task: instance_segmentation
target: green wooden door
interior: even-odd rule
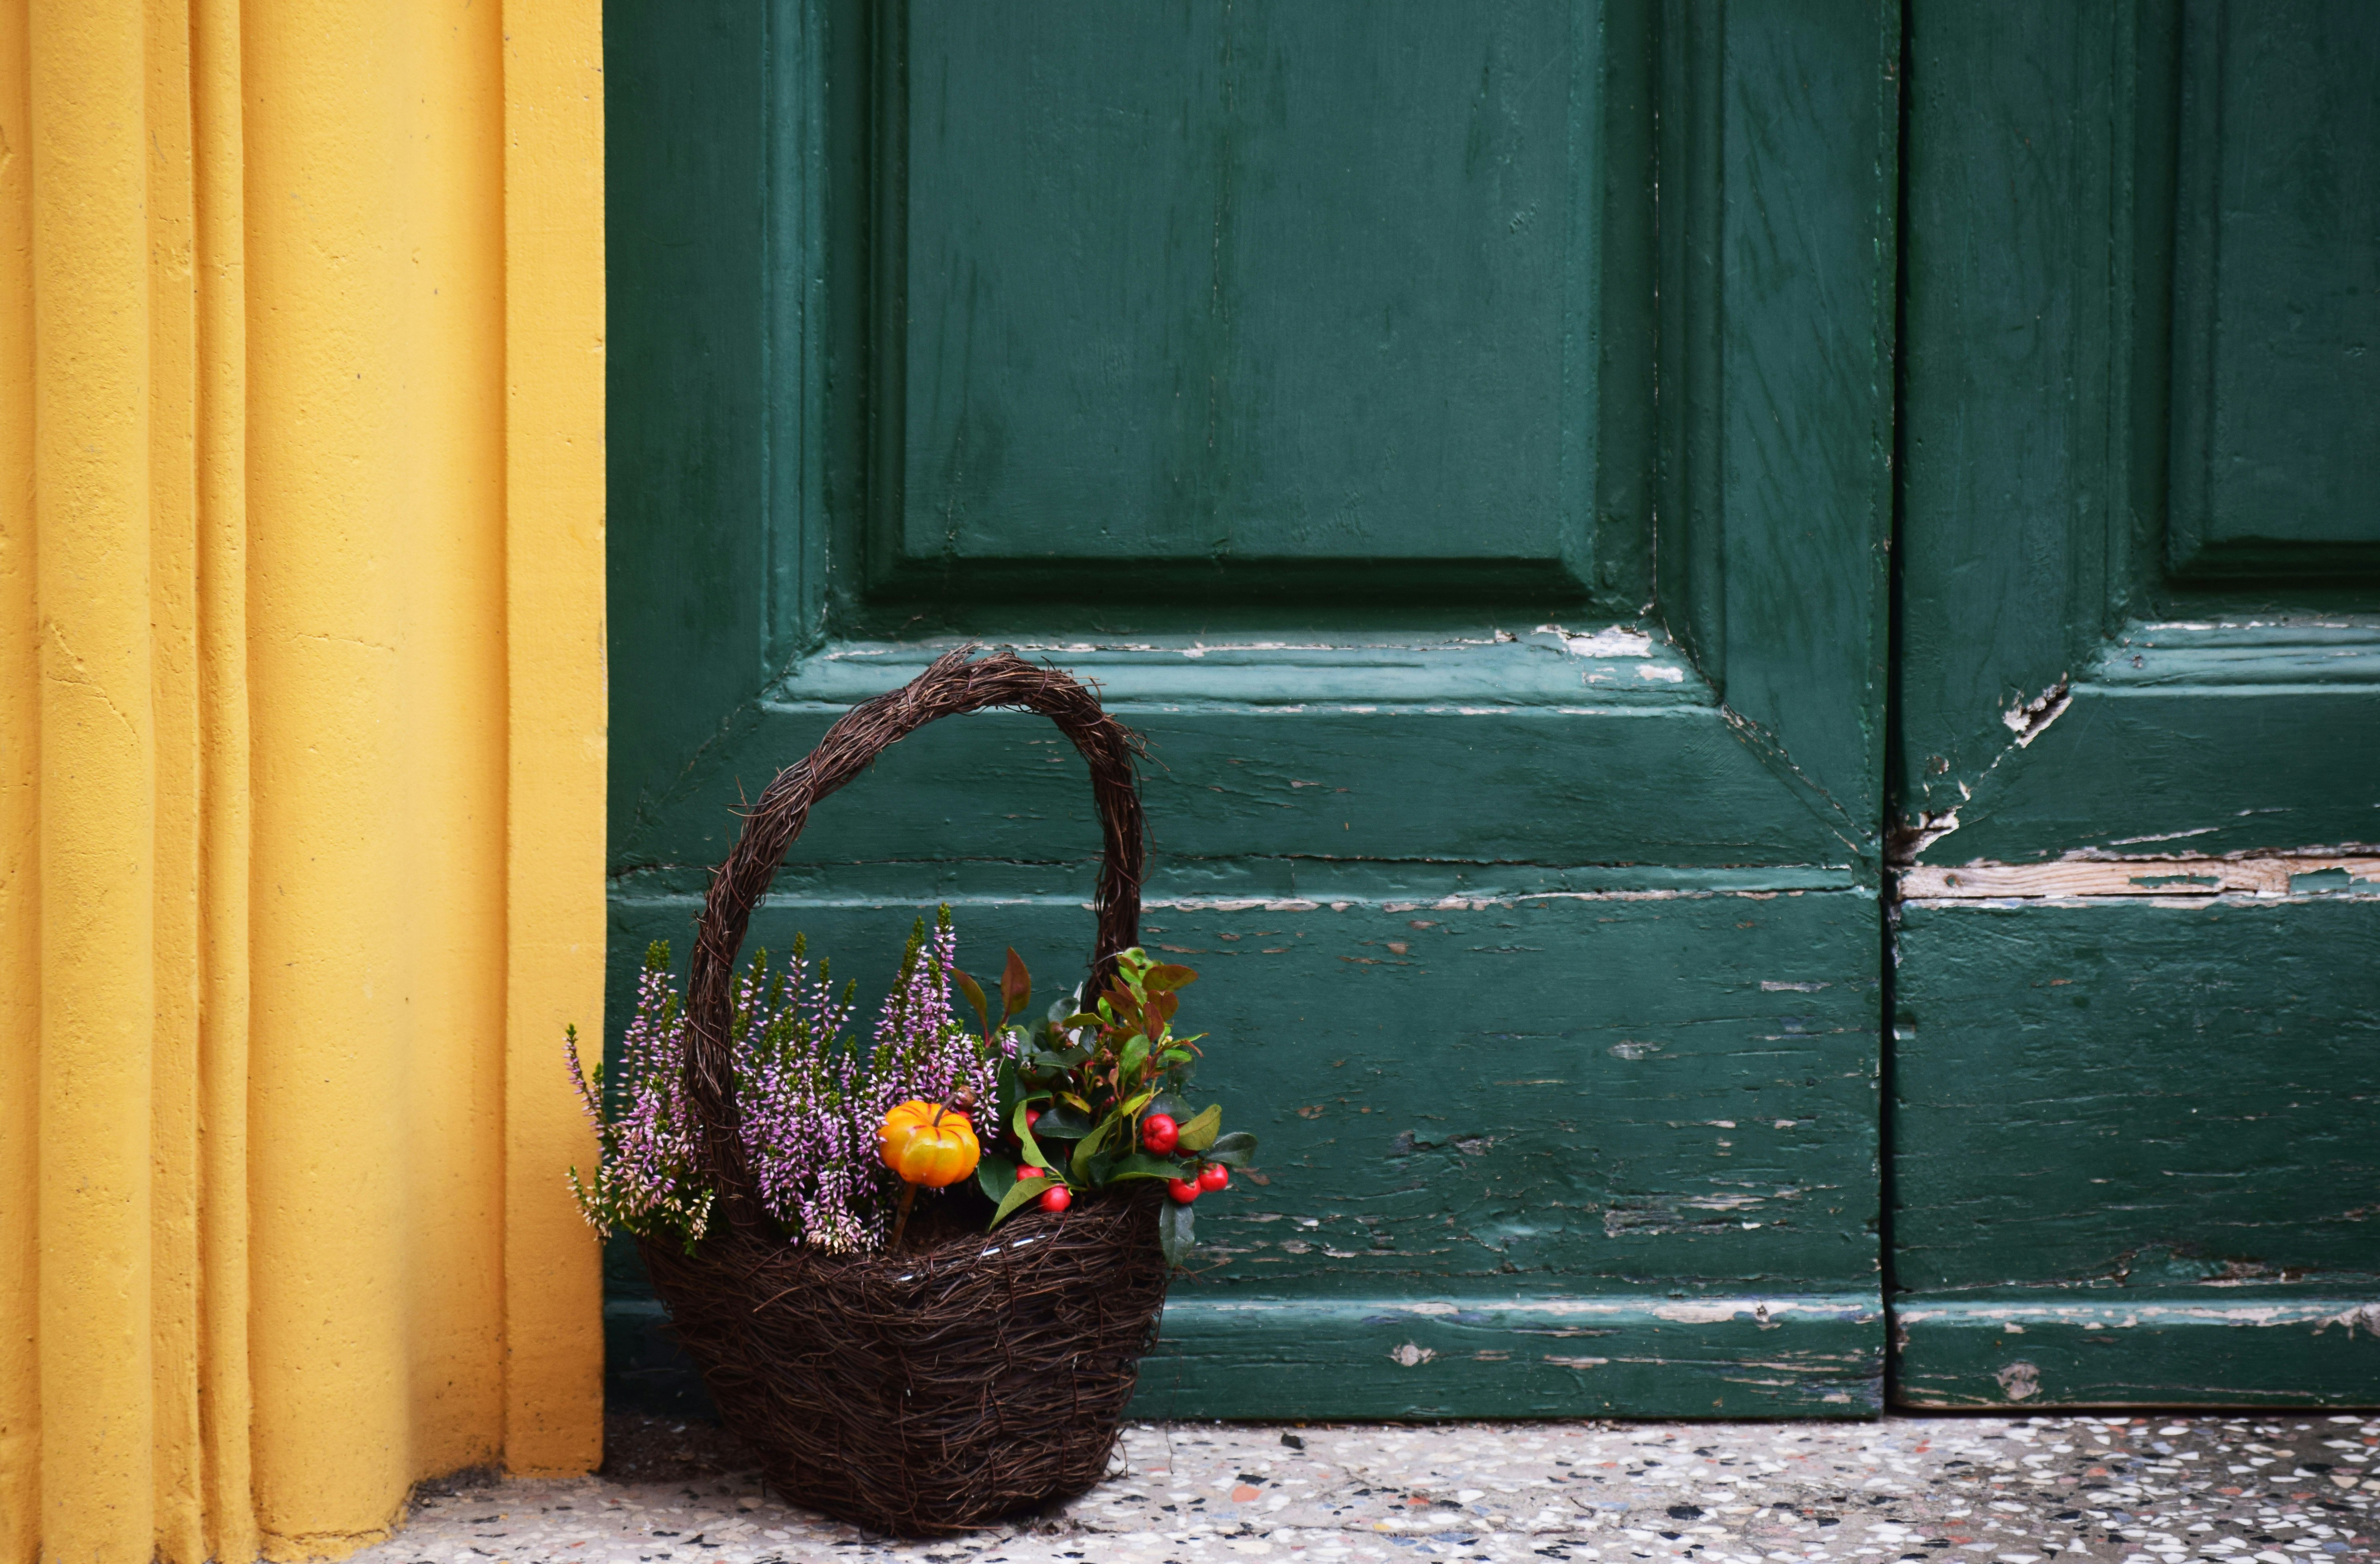
[[[734,812],[853,701],[899,683],[959,637],[1009,643],[1091,677],[1150,744],[1148,940],[1206,973],[1194,997],[1233,1118],[1262,1134],[1262,1170],[1201,1208],[1202,1267],[1176,1287],[1139,1408],[1166,1415],[1870,1414],[1881,1396],[1878,1044],[1898,9],[1892,4],[1522,0],[1499,5],[787,0],[699,6],[614,0],[608,11],[614,1018],[645,941],[684,938]],[[989,713],[925,731],[814,818],[755,928],[774,948],[800,928],[880,990],[914,915],[948,899],[977,962],[1014,942],[1046,985],[1081,972],[1095,840],[1080,764],[1037,719]],[[651,1310],[625,1264],[613,1279],[615,1369],[641,1372]]]
[[[1998,5],[1918,0],[1910,8],[1903,288],[1898,874],[1891,1124],[1897,1393],[1923,1404],[2374,1402],[2380,1392],[2380,10],[2362,0]]]

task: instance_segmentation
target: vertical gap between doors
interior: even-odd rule
[[[1885,1333],[1882,1400],[1887,1411],[1898,1402],[1900,1334],[1895,1318],[1895,1120],[1898,1008],[1895,953],[1899,903],[1895,843],[1903,816],[1905,781],[1900,761],[1902,751],[1903,535],[1905,521],[1905,430],[1907,301],[1913,0],[1900,0],[1895,152],[1891,471],[1888,571],[1887,661],[1883,812],[1878,839],[1886,846],[1880,876],[1878,1152],[1878,1234]]]

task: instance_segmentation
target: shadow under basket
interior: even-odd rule
[[[883,749],[929,721],[990,707],[1026,708],[1051,719],[1087,761],[1103,836],[1091,991],[1137,938],[1145,835],[1135,767],[1138,741],[1068,674],[1002,653],[973,661],[964,648],[939,659],[907,685],[858,706],[835,722],[811,755],[779,774],[747,818],[734,851],[713,875],[696,941],[687,1003],[686,1098],[719,1197],[719,1217],[691,1255],[666,1240],[640,1243],[653,1285],[727,1426],[754,1450],[771,1486],[789,1500],[896,1535],[947,1535],[1084,1492],[1104,1477],[1142,1356],[1153,1346],[1168,1279],[1157,1225],[1164,1191],[1148,1182],[1084,1196],[1062,1215],[1026,1206],[995,1231],[919,1233],[896,1254],[831,1255],[793,1243],[760,1213],[737,1130],[728,995],[750,915],[815,803],[858,778]]]
[[[836,1255],[725,1231],[713,1234],[690,1257],[669,1242],[641,1245],[654,1284],[728,1425],[756,1450],[770,1485],[795,1502],[896,1535],[947,1535],[1087,1490],[1104,1477],[1141,1356],[1153,1346],[1168,1279],[1155,1228],[1161,1192],[1152,1187],[1085,1200],[1060,1216],[1029,1209],[990,1234],[964,1234],[898,1254]]]

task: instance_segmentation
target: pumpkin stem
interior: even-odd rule
[[[916,1196],[917,1185],[905,1182],[904,1195],[897,1214],[895,1226],[887,1246],[887,1253],[897,1251]]]

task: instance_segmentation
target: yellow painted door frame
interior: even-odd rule
[[[601,87],[598,0],[386,5],[369,0],[0,0],[0,1562],[334,1557],[387,1532],[416,1479],[487,1461],[530,1473],[584,1471],[601,1458],[598,1260],[560,1176],[591,1149],[558,1069],[563,1023],[601,1036],[604,766]]]

